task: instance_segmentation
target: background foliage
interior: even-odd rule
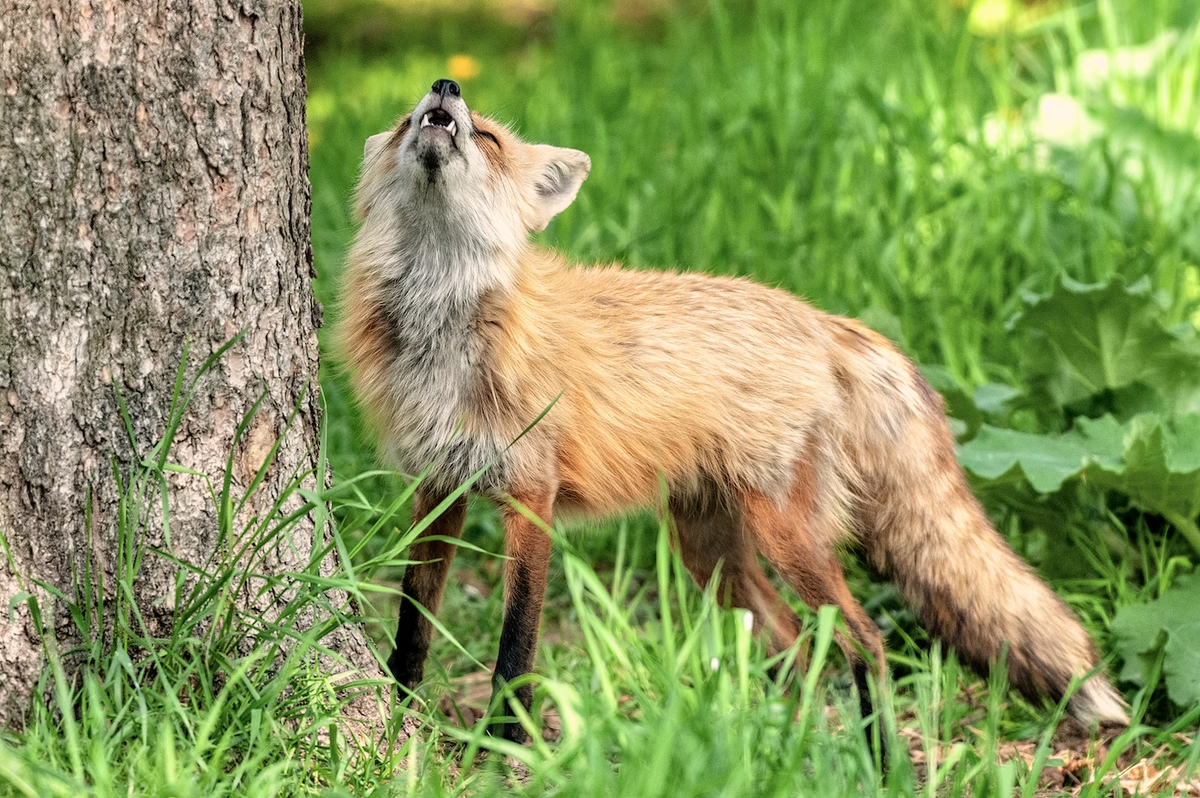
[[[577,201],[541,237],[577,260],[740,274],[798,293],[826,310],[858,317],[899,343],[945,397],[964,463],[996,524],[1094,631],[1135,711],[1129,732],[1067,745],[1053,735],[1059,715],[963,672],[930,641],[893,589],[846,556],[851,587],[886,634],[896,693],[883,719],[898,765],[882,775],[862,736],[846,673],[830,643],[835,615],[804,611],[811,665],[799,686],[778,685],[738,613],[719,610],[667,552],[667,531],[647,515],[571,532],[559,529],[536,685],[535,744],[521,750],[484,737],[476,719],[486,703],[486,673],[499,638],[502,536],[492,509],[473,503],[425,684],[410,707],[427,725],[403,747],[359,749],[338,737],[331,677],[313,667],[311,634],[283,665],[239,656],[234,642],[257,621],[231,618],[217,647],[199,645],[223,586],[246,576],[229,562],[208,591],[182,602],[179,639],[148,640],[132,617],[116,640],[84,651],[87,677],[70,683],[48,670],[52,706],[0,745],[0,794],[184,795],[488,794],[523,784],[536,793],[607,795],[984,794],[1177,790],[1196,776],[1200,608],[1200,348],[1194,328],[1200,294],[1200,7],[1187,0],[1012,0],[610,1],[310,0],[306,5],[314,253],[319,297],[334,314],[341,260],[353,231],[349,202],[365,137],[390,127],[440,76],[458,79],[469,105],[514,126],[527,139],[585,149],[594,167]],[[296,618],[333,584],[359,596],[385,653],[405,546],[421,531],[407,520],[408,480],[379,468],[335,364],[326,357],[322,385],[328,412],[323,457],[337,479],[331,493],[304,497],[314,507],[332,501],[348,570],[330,577],[297,574]],[[245,541],[281,527],[245,519]],[[1156,775],[1134,783],[1127,766],[1140,759]]]
[[[312,61],[310,115],[316,207],[314,236],[322,297],[330,301],[351,225],[346,213],[361,141],[410,108],[433,76],[454,75],[472,106],[514,125],[525,137],[589,151],[594,169],[578,200],[545,234],[546,242],[581,260],[742,274],[794,291],[829,311],[858,316],[903,345],[946,396],[964,444],[963,457],[1001,526],[1046,575],[1073,591],[1101,633],[1121,605],[1161,594],[1200,555],[1200,348],[1191,319],[1200,290],[1200,140],[1200,53],[1196,6],[1186,3],[975,3],[969,10],[940,2],[856,3],[823,0],[807,4],[574,4],[512,11],[490,6],[410,8],[316,4],[309,17],[324,41]],[[331,374],[335,473],[356,473],[371,455],[352,427],[353,410]],[[886,591],[864,583],[860,588],[907,627],[911,619]],[[595,562],[611,560],[611,531],[580,542]],[[489,514],[472,516],[492,551],[501,544]],[[349,20],[372,19],[370,30]]]

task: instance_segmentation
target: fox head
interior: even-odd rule
[[[502,125],[469,109],[454,81],[439,79],[411,113],[402,118],[394,129],[368,138],[356,198],[355,215],[365,224],[378,214],[385,225],[446,236],[468,236],[474,245],[512,251],[524,245],[530,231],[540,231],[573,201],[590,169],[590,158],[579,150],[526,143]]]

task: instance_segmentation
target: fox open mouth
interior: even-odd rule
[[[430,111],[424,115],[421,121],[420,126],[422,130],[431,127],[446,130],[452,138],[455,136],[457,128],[456,122],[448,112],[441,108],[437,108]]]

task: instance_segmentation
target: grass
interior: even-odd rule
[[[1018,382],[1019,344],[1004,328],[1024,291],[1043,289],[1064,272],[1079,280],[1148,276],[1164,294],[1172,323],[1191,319],[1200,290],[1200,202],[1191,152],[1200,120],[1196,8],[1184,2],[1033,4],[1002,29],[987,28],[976,14],[936,0],[764,0],[755,4],[639,4],[563,3],[526,26],[484,11],[407,13],[393,5],[310,3],[309,110],[316,292],[331,309],[343,254],[354,228],[347,210],[363,141],[409,109],[456,54],[471,56],[479,75],[462,81],[470,105],[512,124],[527,138],[586,150],[594,168],[576,202],[542,236],[576,259],[743,274],[801,294],[825,309],[862,318],[958,387]],[[411,483],[379,469],[338,373],[327,359],[322,384],[327,409],[320,463],[338,477],[332,491],[293,497],[317,513],[328,503],[350,566],[319,579],[307,571],[271,578],[291,588],[284,618],[252,653],[237,643],[262,627],[249,615],[219,616],[225,597],[254,567],[233,559],[200,574],[170,638],[149,636],[132,601],[116,634],[69,653],[83,668],[68,680],[52,646],[39,704],[24,731],[0,742],[0,795],[489,795],[515,788],[557,795],[1031,795],[1056,789],[1042,777],[1066,774],[1061,790],[1115,795],[1123,767],[1148,756],[1157,768],[1183,767],[1166,782],[1196,777],[1199,710],[1172,706],[1156,680],[1129,694],[1137,723],[1115,738],[1065,740],[1060,709],[1029,706],[992,680],[977,680],[929,641],[895,593],[847,557],[851,586],[888,637],[894,696],[884,704],[884,732],[893,751],[916,751],[882,774],[865,739],[834,634],[836,615],[804,611],[809,665],[797,685],[777,684],[759,642],[693,584],[667,548],[669,529],[647,514],[583,530],[558,530],[528,749],[483,737],[470,679],[494,658],[499,635],[502,533],[489,506],[473,502],[425,684],[409,710],[426,725],[403,745],[360,748],[335,733],[344,703],[316,632],[299,622],[310,611],[349,621],[327,587],[361,597],[377,639],[385,646],[405,546],[419,533],[406,516]],[[1167,569],[1181,567],[1151,522],[1114,526],[1123,554],[1077,531],[1048,537],[995,510],[1013,544],[1037,564],[1101,639],[1116,608],[1148,594]],[[1087,55],[1146,43],[1170,28],[1182,42],[1151,76],[1115,75],[1098,83],[1079,70]],[[1103,131],[1093,138],[1051,147],[1033,136],[1046,94],[1072,98]],[[122,476],[132,507],[153,505],[165,458]],[[253,529],[213,512],[252,548],[288,529],[267,519]],[[1087,756],[1085,768],[1056,764],[1064,747]],[[385,731],[399,739],[402,712],[394,712]],[[134,571],[120,582],[132,596]]]
[[[830,607],[807,619],[808,668],[797,685],[780,685],[769,673],[770,664],[738,613],[719,610],[711,593],[699,594],[668,547],[668,527],[661,525],[655,540],[659,556],[648,581],[631,564],[629,534],[617,532],[617,558],[606,580],[568,540],[556,535],[579,642],[550,648],[534,681],[537,720],[525,719],[538,742],[525,749],[461,727],[418,700],[410,710],[426,727],[400,744],[402,711],[387,719],[382,745],[359,745],[336,734],[347,698],[382,684],[363,680],[341,685],[322,648],[322,632],[293,620],[313,610],[345,621],[345,605],[331,606],[327,587],[358,591],[360,577],[397,556],[420,529],[386,537],[380,558],[358,558],[357,577],[344,568],[317,580],[319,553],[306,571],[262,577],[242,557],[204,573],[182,594],[170,637],[152,638],[134,602],[105,646],[93,640],[78,652],[79,675],[70,679],[50,638],[43,690],[50,700],[36,706],[24,732],[0,742],[0,794],[25,796],[203,796],[495,795],[520,785],[533,795],[707,795],[882,794],[899,796],[1036,793],[1041,766],[1060,755],[1051,735],[1062,708],[1047,714],[1009,705],[999,672],[987,686],[966,678],[973,690],[963,699],[964,674],[937,650],[907,653],[911,668],[895,682],[896,702],[883,704],[884,734],[894,752],[913,746],[924,754],[917,766],[903,756],[883,775],[867,741],[832,641],[838,616]],[[1175,735],[1194,726],[1198,711],[1156,728],[1138,724],[1106,744],[1083,795],[1108,794],[1117,763],[1157,751],[1159,757],[1194,767],[1197,757]],[[264,626],[254,612],[228,613],[228,598],[245,578],[265,578],[269,586],[289,591],[277,625]],[[160,500],[152,489],[164,472],[152,460],[129,473],[125,497],[135,519]],[[1015,714],[1038,727],[1025,758],[1005,756],[1005,728]],[[270,543],[278,514],[243,526],[250,549]],[[341,502],[348,487],[309,497],[296,513],[319,512],[326,501]],[[120,570],[116,588],[129,594],[136,584],[136,569]],[[542,742],[542,722],[555,717],[558,740]],[[1135,698],[1135,718],[1144,712],[1149,690]],[[252,634],[259,645],[247,652],[238,643]],[[155,554],[135,547],[130,562]],[[71,615],[87,630],[83,612]]]

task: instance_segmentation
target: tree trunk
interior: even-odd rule
[[[247,487],[297,404],[299,411],[258,494],[265,511],[296,469],[312,468],[318,426],[316,333],[320,312],[312,293],[300,0],[160,0],[6,0],[0,10],[0,492],[0,526],[11,552],[11,564],[0,563],[0,724],[20,719],[43,664],[39,637],[23,604],[10,623],[6,605],[22,586],[56,607],[44,623],[67,642],[77,633],[61,604],[53,605],[31,580],[43,580],[70,596],[84,561],[99,567],[111,592],[118,517],[113,462],[129,464],[134,456],[117,398],[124,397],[141,457],[163,436],[184,342],[190,340],[193,366],[240,331],[246,335],[203,377],[175,438],[171,461],[209,476],[218,486],[232,448],[234,486]],[[203,479],[175,473],[170,478],[170,552],[185,561],[204,562],[217,545],[217,511]],[[147,557],[138,586],[137,601],[148,619],[170,620],[175,570],[164,557]],[[274,552],[273,568],[301,570],[315,541],[311,521]],[[361,637],[351,632],[335,644],[351,662],[377,672]],[[242,441],[234,448],[236,427],[264,389],[267,397]],[[150,524],[148,545],[169,548],[162,525]]]

